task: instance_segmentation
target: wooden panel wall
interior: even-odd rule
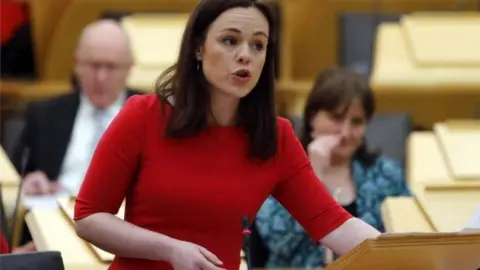
[[[465,1],[460,5],[454,0],[354,0],[274,0],[282,6],[281,77],[286,79],[301,80],[310,80],[322,69],[337,64],[339,48],[339,15],[345,12],[369,12],[373,11],[386,12],[408,12],[424,10],[433,10],[478,9],[479,2],[475,0]],[[34,31],[35,50],[40,78],[44,80],[68,80],[71,74],[73,61],[73,52],[79,35],[84,26],[98,18],[106,11],[133,12],[190,12],[198,4],[197,0],[77,0],[44,0],[40,1],[28,0],[31,8]]]
[[[289,80],[312,80],[317,74],[321,70],[337,64],[339,49],[339,15],[345,12],[370,12],[374,11],[383,12],[405,13],[417,11],[434,10],[476,10],[480,6],[477,0],[467,0],[459,4],[454,0],[337,0],[277,0],[282,6],[283,28],[282,37],[281,72],[282,78]]]
[[[34,28],[35,47],[38,71],[40,76],[40,80],[52,80],[56,81],[69,80],[72,73],[73,65],[73,55],[76,44],[83,28],[89,23],[99,18],[106,12],[190,12],[198,4],[198,0],[96,0],[45,0],[39,1],[33,0],[29,0]]]
[[[273,0],[269,0],[279,3],[281,7],[282,22],[280,68],[279,101],[282,107],[290,105],[292,111],[298,112],[303,105],[303,101],[313,79],[319,71],[336,64],[339,58],[339,15],[345,12],[409,12],[427,10],[453,10],[457,9],[472,10],[478,9],[480,4],[477,0],[466,0],[458,4],[456,0]],[[36,57],[36,61],[41,81],[60,83],[70,82],[73,65],[73,55],[78,38],[84,26],[97,19],[105,12],[190,12],[198,4],[198,0],[40,0],[25,0],[30,4]],[[52,93],[45,93],[44,97],[52,96]],[[30,99],[25,94],[21,98]],[[33,95],[39,98],[43,94]]]

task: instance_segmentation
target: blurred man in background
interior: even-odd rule
[[[133,63],[129,40],[125,32],[118,23],[112,20],[102,20],[91,24],[86,27],[80,39],[75,55],[75,64],[74,71],[79,84],[79,90],[56,98],[31,104],[26,111],[26,124],[15,152],[13,161],[18,171],[25,172],[24,180],[22,191],[25,196],[54,196],[62,194],[76,196],[83,181],[84,175],[89,164],[94,150],[102,134],[121,109],[127,98],[139,92],[127,88],[126,81]]]

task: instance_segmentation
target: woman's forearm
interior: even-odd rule
[[[337,254],[342,255],[348,252],[367,239],[374,239],[378,237],[381,233],[377,230],[368,224],[361,220],[356,218],[351,218],[335,230],[322,239],[320,242],[327,247]]]
[[[173,246],[176,240],[167,236],[144,229],[127,222],[113,215],[106,213],[98,213],[77,221],[75,224],[77,235],[83,239],[106,251],[118,256],[123,257],[164,261],[168,261],[173,249]]]

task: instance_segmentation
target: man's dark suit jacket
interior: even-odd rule
[[[60,173],[61,168],[71,136],[77,112],[80,105],[80,93],[76,90],[75,92],[60,96],[49,100],[37,102],[30,104],[26,110],[25,117],[26,124],[15,150],[13,158],[13,163],[18,171],[26,173],[39,170],[44,172],[53,181],[57,180]],[[127,98],[135,94],[141,94],[141,92],[132,90],[127,90]]]

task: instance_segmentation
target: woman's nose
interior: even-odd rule
[[[350,134],[351,128],[351,126],[349,122],[348,121],[344,121],[342,125],[341,126],[340,133],[342,137],[346,137]]]
[[[248,44],[245,44],[238,47],[237,60],[239,62],[243,64],[247,64],[250,63],[251,59],[251,52],[250,52]]]

